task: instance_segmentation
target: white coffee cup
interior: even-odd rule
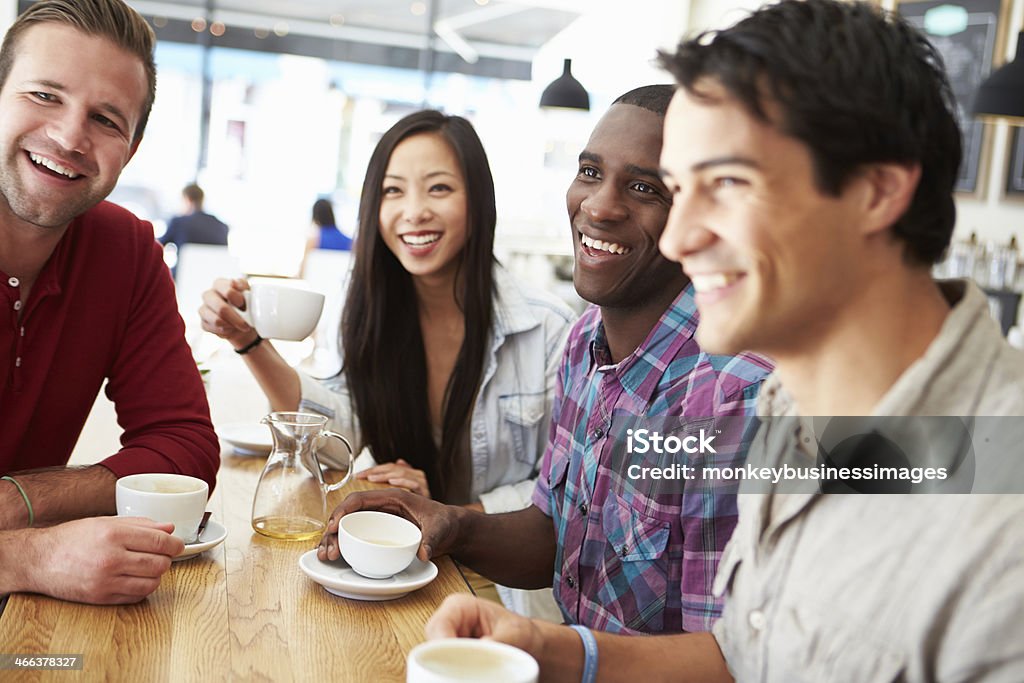
[[[338,540],[340,552],[345,560],[358,574],[371,579],[386,579],[406,569],[414,559],[422,538],[422,532],[415,524],[399,516],[377,511],[361,511],[348,514],[341,518],[338,528]]]
[[[1007,340],[1010,345],[1016,348],[1024,350],[1024,331],[1021,327],[1015,326],[1010,328],[1007,334]]]
[[[115,489],[117,516],[145,517],[158,522],[175,524],[173,534],[187,544],[196,541],[198,527],[204,515],[208,497],[208,484],[201,479],[184,475],[164,473],[143,473],[123,477],[117,480]]]
[[[250,283],[250,290],[244,292],[246,309],[240,313],[247,323],[253,326],[261,337],[280,340],[301,341],[310,335],[315,329],[321,315],[325,299],[324,294],[317,292],[301,281],[287,280],[273,281],[255,280]]]
[[[536,683],[539,676],[539,668],[535,659],[526,652],[509,645],[492,641],[467,638],[452,638],[425,642],[413,648],[407,659],[407,683],[452,683],[468,681],[494,683]]]

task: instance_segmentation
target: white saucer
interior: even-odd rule
[[[313,549],[300,556],[299,565],[304,573],[332,594],[351,599],[369,601],[380,601],[397,599],[430,583],[438,575],[438,567],[432,562],[425,562],[415,559],[407,569],[387,579],[369,579],[358,574],[341,558],[335,561],[323,562],[317,559],[317,551]]]
[[[221,524],[211,519],[199,537],[196,542],[185,545],[184,551],[179,555],[173,558],[172,561],[178,561],[188,559],[197,555],[220,544],[226,538],[227,532],[226,528]]]
[[[219,437],[233,446],[235,453],[239,455],[268,455],[273,448],[272,439],[268,427],[258,423],[241,422],[227,424],[217,427],[216,431]]]

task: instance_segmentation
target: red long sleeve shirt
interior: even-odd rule
[[[175,472],[203,478],[213,488],[219,463],[219,448],[200,376],[184,338],[184,325],[177,311],[174,288],[151,226],[122,208],[103,202],[73,221],[40,274],[18,319],[20,281],[0,271],[0,473],[67,463],[103,381],[107,379],[106,393],[115,406],[122,432],[122,448],[102,462],[118,477],[141,472]]]

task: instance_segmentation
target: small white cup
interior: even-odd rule
[[[251,289],[244,293],[247,310],[239,311],[248,324],[256,328],[257,333],[264,338],[294,341],[301,341],[307,337],[315,330],[323,309],[325,298],[324,294],[311,289],[304,282],[291,280],[275,281],[254,280],[251,284]]]
[[[164,473],[141,473],[117,479],[115,488],[117,516],[145,517],[158,522],[175,524],[173,534],[187,544],[196,541],[198,527],[204,514],[208,498],[208,484],[201,479],[184,475]]]
[[[338,528],[338,539],[340,551],[344,559],[358,574],[370,579],[386,579],[406,569],[414,559],[422,538],[422,532],[415,524],[399,516],[377,511],[359,511],[341,517]]]
[[[536,683],[539,676],[539,668],[535,659],[526,652],[509,645],[492,641],[467,638],[452,638],[425,642],[412,649],[407,660],[407,683],[454,683],[471,681],[493,683]]]
[[[1007,335],[1007,340],[1010,345],[1016,348],[1024,350],[1024,331],[1021,327],[1015,326],[1010,328]]]

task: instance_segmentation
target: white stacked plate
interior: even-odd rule
[[[220,426],[216,430],[219,437],[231,445],[235,453],[241,455],[266,456],[271,452],[273,445],[269,429],[266,425],[244,422],[246,423],[231,423]]]
[[[408,568],[387,579],[369,579],[358,574],[341,558],[335,561],[322,562],[317,557],[316,549],[307,552],[300,557],[299,566],[304,573],[331,593],[338,596],[351,599],[369,601],[380,601],[397,599],[430,583],[438,575],[438,567],[432,562],[423,562],[416,558]]]

